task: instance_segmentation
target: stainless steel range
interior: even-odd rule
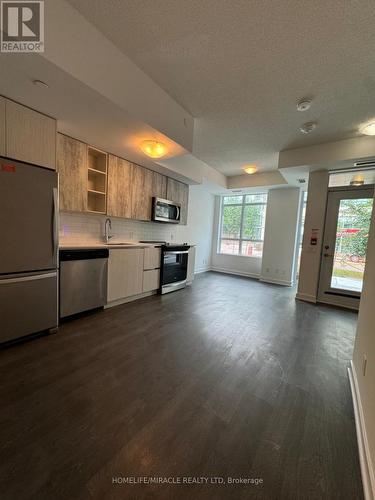
[[[160,293],[164,294],[185,288],[187,281],[188,257],[190,245],[186,243],[179,244],[173,243],[169,243],[162,241],[143,241],[143,243],[161,243],[161,261],[160,284]]]

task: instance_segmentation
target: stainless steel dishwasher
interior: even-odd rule
[[[108,249],[73,249],[71,250],[60,250],[60,318],[62,318],[86,311],[104,306],[107,298],[107,279],[108,257],[109,253]]]

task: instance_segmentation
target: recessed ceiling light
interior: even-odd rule
[[[307,134],[311,132],[317,127],[317,123],[315,122],[307,122],[300,127],[300,131],[305,134]]]
[[[248,165],[244,167],[244,171],[248,174],[252,174],[256,173],[258,169],[256,165]]]
[[[41,88],[49,88],[49,85],[46,83],[40,80],[33,80],[33,84],[36,86],[37,86]]]
[[[312,99],[304,98],[297,102],[297,110],[301,112],[307,111],[311,106],[312,101],[310,100]]]
[[[375,122],[373,122],[360,127],[360,133],[367,135],[375,135]]]
[[[142,142],[140,148],[141,146],[142,151],[148,156],[152,158],[160,158],[166,154],[167,150],[167,148],[165,144],[152,140],[147,140]]]

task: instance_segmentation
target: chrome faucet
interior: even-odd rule
[[[109,234],[111,229],[112,229],[112,225],[111,220],[110,218],[107,218],[105,222],[105,240],[108,245],[110,239],[113,238],[114,235],[111,235]]]

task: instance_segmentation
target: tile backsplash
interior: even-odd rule
[[[186,226],[177,226],[170,224],[164,224],[148,222],[142,222],[111,217],[112,224],[112,228],[111,232],[116,240],[160,240],[182,242],[187,240],[183,238],[187,236]],[[99,243],[104,241],[104,227],[107,216],[96,214],[85,214],[65,212],[60,212],[60,244]]]

